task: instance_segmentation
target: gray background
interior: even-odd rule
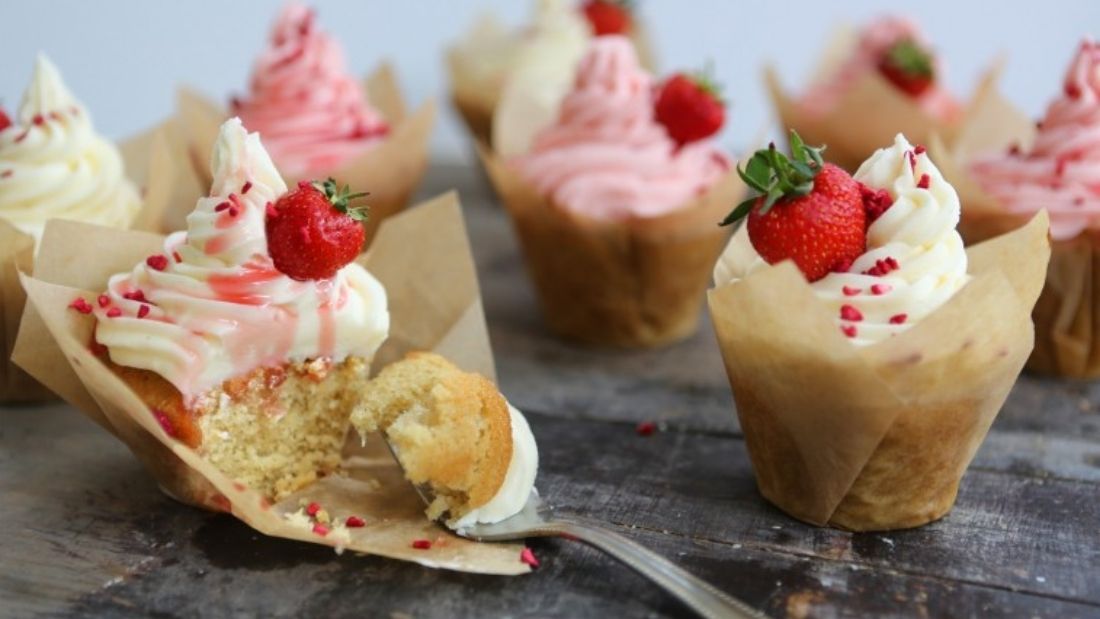
[[[948,85],[957,94],[969,93],[977,75],[1001,53],[1009,57],[1002,90],[1029,114],[1038,115],[1058,89],[1062,74],[1080,38],[1100,23],[1100,0],[1001,1],[931,0],[876,2],[869,0],[820,0],[813,2],[690,0],[639,0],[654,37],[662,70],[699,66],[713,58],[733,111],[721,138],[727,146],[747,145],[770,124],[771,112],[760,78],[763,63],[774,60],[787,87],[801,86],[835,23],[854,22],[888,11],[908,14],[919,20],[945,59]],[[223,100],[244,87],[254,56],[263,48],[271,20],[281,4],[279,0],[240,2],[189,0],[185,2],[118,0],[101,2],[4,0],[0,5],[0,64],[0,97],[9,108],[17,106],[29,77],[35,52],[45,51],[60,67],[73,92],[89,107],[102,133],[118,139],[156,122],[172,111],[175,86],[183,81]],[[443,102],[447,83],[442,58],[443,48],[458,37],[481,9],[492,9],[511,23],[520,23],[533,8],[528,0],[373,0],[354,2],[315,2],[322,26],[341,38],[352,69],[363,74],[384,57],[395,62],[408,97],[415,103],[431,96]],[[437,157],[464,157],[470,154],[453,114],[446,105],[433,139]]]

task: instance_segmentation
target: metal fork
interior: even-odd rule
[[[523,509],[517,514],[498,523],[467,526],[455,531],[460,536],[482,542],[509,541],[535,537],[557,537],[584,542],[616,558],[663,588],[705,619],[723,619],[744,618],[767,619],[766,615],[731,597],[641,545],[590,520],[574,516],[566,517],[556,516],[551,508],[533,490]],[[414,489],[427,506],[434,499],[432,489],[424,485],[413,484]],[[400,467],[400,461],[392,445],[386,442]]]

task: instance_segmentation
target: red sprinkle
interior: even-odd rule
[[[246,181],[242,187],[241,192],[242,195],[245,194],[251,189],[252,185],[251,181]]]
[[[1008,153],[1011,155],[1016,156],[1021,154],[1021,149],[1018,143],[1014,143],[1009,146]]]
[[[893,324],[899,325],[905,323],[907,319],[907,314],[901,313],[890,317],[889,322]]]
[[[319,523],[315,523],[313,526],[312,531],[316,534],[323,537],[327,535],[331,531],[328,527],[323,524]]]
[[[412,548],[424,550],[432,548],[432,541],[425,539],[414,540],[411,544]]]
[[[860,183],[861,198],[867,215],[868,223],[873,223],[892,206],[894,200],[886,190],[882,189],[873,189]]]
[[[139,308],[136,316],[140,319],[145,317],[150,313],[150,308],[148,305],[142,304]]]
[[[26,139],[26,138],[29,134],[30,129],[25,129],[20,135],[16,137],[14,141],[15,143],[19,143]]]
[[[100,307],[103,308],[107,307],[110,303],[110,298],[106,294],[102,294],[97,297],[97,302]]]
[[[921,176],[916,186],[922,189],[928,189],[930,185],[930,178],[929,174],[925,173],[921,175]]]
[[[239,97],[233,96],[230,100],[230,104],[231,108],[235,111],[240,109],[241,105],[241,101]]]
[[[182,262],[182,258],[179,253],[174,251],[173,256],[174,260],[178,263]]]
[[[45,117],[41,114],[36,114],[32,119],[33,124],[39,126],[43,125],[45,122]]]
[[[907,151],[907,156],[912,170],[915,172],[916,160],[916,155],[911,151]]]
[[[360,528],[365,526],[365,521],[361,518],[357,516],[349,516],[345,521],[345,526],[349,528]]]
[[[863,272],[863,274],[874,276],[883,276],[899,268],[898,262],[892,257],[886,257],[888,258],[876,260],[875,265],[871,268]]]
[[[106,311],[106,316],[110,318],[116,318],[122,316],[122,310],[116,306],[111,308]]]
[[[538,560],[531,549],[526,546],[521,552],[520,557],[520,561],[534,568],[538,568],[540,564]]]
[[[232,218],[238,217],[239,211],[236,207],[231,207],[228,212],[229,216]]]
[[[165,412],[159,409],[153,409],[152,411],[155,417],[162,428],[168,435],[174,438],[178,436],[177,430],[171,420]]]
[[[9,169],[7,170],[2,171],[4,172],[0,172],[0,178],[7,178],[12,176],[14,172],[13,170]]]
[[[657,427],[655,423],[651,421],[644,421],[637,424],[636,429],[636,433],[640,436],[648,436],[652,435],[656,431]]]
[[[133,291],[129,291],[123,294],[124,298],[129,300],[141,302],[145,302],[147,301],[142,290],[133,290]]]
[[[1081,90],[1077,85],[1073,83],[1067,82],[1064,86],[1065,93],[1069,98],[1074,99],[1078,99],[1081,95]]]
[[[82,314],[89,314],[93,312],[93,307],[83,297],[79,297],[70,303],[68,307],[77,311]]]
[[[925,146],[921,145],[916,145],[913,152],[917,155],[925,154],[926,150]]]
[[[315,516],[322,507],[316,502],[312,502],[307,506],[306,513],[311,516]]]
[[[147,257],[146,264],[151,268],[158,271],[163,271],[168,265],[168,260],[166,256],[158,254]]]
[[[871,290],[872,294],[877,295],[881,295],[891,291],[892,290],[892,286],[888,284],[875,284],[871,286]]]
[[[863,289],[847,286],[843,286],[842,291],[845,296],[855,296],[861,293]]]
[[[227,201],[223,201],[215,207],[214,212],[221,212],[231,207],[231,204]]]
[[[840,311],[840,316],[842,320],[857,322],[863,319],[862,313],[855,307],[851,305],[846,304],[841,306]]]
[[[857,328],[853,325],[842,325],[841,330],[846,337],[852,338],[856,337],[857,333]]]

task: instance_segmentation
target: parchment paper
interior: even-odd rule
[[[272,506],[261,495],[227,478],[190,448],[167,435],[138,396],[88,350],[94,319],[66,308],[81,293],[92,300],[111,274],[132,268],[133,264],[161,247],[162,237],[153,234],[115,231],[85,224],[57,221],[48,226],[34,275],[22,277],[29,299],[15,353],[15,362],[128,445],[167,492],[182,501],[230,513],[264,534],[354,550],[454,570],[499,574],[521,574],[530,570],[519,558],[522,546],[514,544],[479,544],[453,536],[425,518],[422,504],[378,439],[369,442],[366,450],[355,440],[349,440],[344,454],[346,475],[331,475]],[[435,350],[465,369],[494,377],[493,361],[480,301],[480,293],[456,194],[450,193],[388,219],[380,228],[377,243],[359,261],[387,287],[392,335],[375,359],[375,368],[412,350]],[[354,514],[366,520],[365,528],[348,529],[349,537],[322,536],[284,517],[299,510],[299,499],[318,502],[338,520]],[[413,549],[411,543],[419,538],[434,541],[430,550]]]

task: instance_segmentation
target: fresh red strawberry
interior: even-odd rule
[[[631,2],[627,0],[587,0],[582,7],[582,9],[596,36],[623,34],[628,34],[631,29],[632,20],[631,9]]]
[[[889,81],[902,91],[913,97],[918,97],[931,87],[935,78],[934,62],[931,53],[923,48],[912,39],[902,39],[895,43],[884,52],[878,63],[878,68],[883,77]]]
[[[13,124],[10,118],[4,109],[0,106],[0,131],[1,131],[9,127]]]
[[[748,185],[762,194],[742,202],[721,224],[728,225],[747,217],[749,239],[759,255],[771,265],[791,259],[810,282],[819,280],[834,270],[845,270],[866,250],[866,214],[859,183],[840,167],[822,162],[821,148],[807,147],[793,130],[790,138],[792,154],[790,158],[777,151],[774,146],[756,152],[739,174]]]
[[[341,268],[355,259],[362,250],[365,240],[365,233],[362,223],[367,217],[366,208],[349,206],[349,201],[367,195],[363,193],[350,193],[348,187],[338,188],[335,181],[330,178],[323,182],[300,182],[296,188],[280,197],[268,211],[265,223],[269,253],[277,269],[296,280],[315,280],[331,278]]]
[[[671,138],[681,146],[713,135],[721,129],[725,119],[725,103],[720,94],[720,89],[710,77],[709,71],[696,74],[676,73],[666,80],[660,88],[655,104],[655,119],[665,127]]]

